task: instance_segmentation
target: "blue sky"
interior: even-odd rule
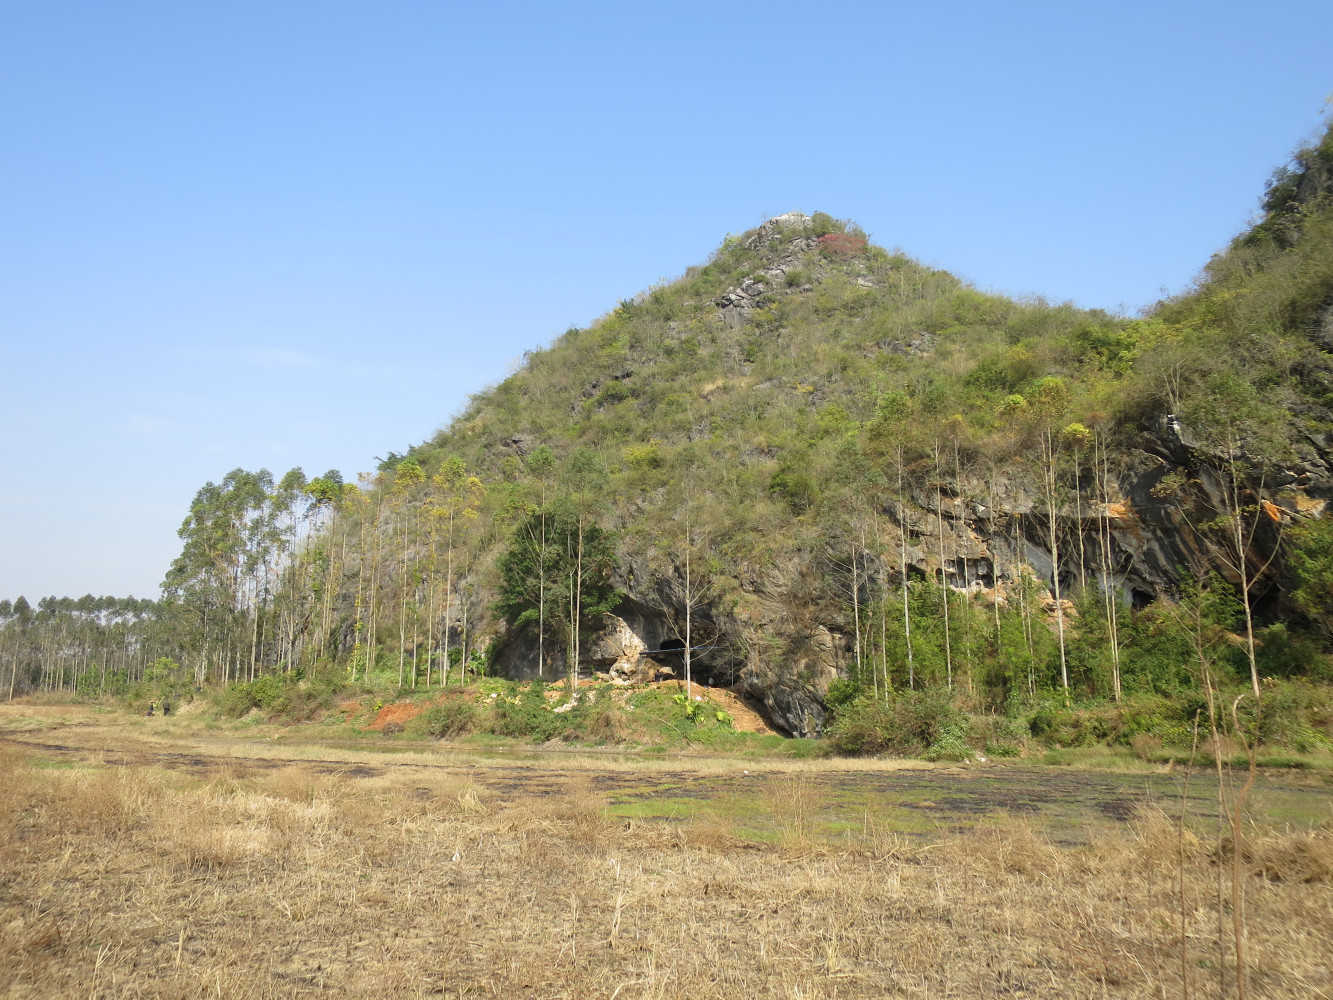
[[[500,379],[521,352],[706,257],[724,236],[791,209],[855,218],[875,239],[994,290],[1131,312],[1185,286],[1209,256],[1250,220],[1267,175],[1316,127],[1333,82],[1326,44],[1333,35],[1333,4],[1292,0],[1273,13],[1242,3],[1005,4],[791,3],[570,4],[406,2],[73,3],[6,4],[0,31],[0,594],[155,593],[178,544],[175,532],[197,487],[235,467],[356,472],[433,434],[475,390]]]

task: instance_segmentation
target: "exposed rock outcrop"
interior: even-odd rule
[[[1077,582],[1079,535],[1083,536],[1084,570],[1090,582],[1109,581],[1129,603],[1142,604],[1177,591],[1184,575],[1216,570],[1235,578],[1235,560],[1223,536],[1200,527],[1224,507],[1226,482],[1218,456],[1205,449],[1175,418],[1166,418],[1144,432],[1139,445],[1126,456],[1112,502],[1069,505],[1059,511],[1061,583],[1066,590]],[[740,599],[695,607],[691,620],[693,677],[708,684],[730,685],[762,702],[772,722],[792,735],[817,735],[825,719],[824,698],[830,682],[846,673],[852,653],[842,607],[830,612],[817,597],[829,572],[828,553],[803,550],[766,562],[742,562],[732,568]],[[909,577],[945,582],[959,591],[1004,593],[1027,567],[1049,583],[1054,569],[1046,514],[1019,482],[973,483],[964,478],[963,497],[928,490],[880,511],[896,532],[881,539],[883,551],[897,554],[904,545]],[[687,597],[680,565],[651,565],[641,555],[624,551],[615,582],[627,599],[585,651],[587,667],[621,678],[642,674],[644,660],[680,673]],[[1333,495],[1328,447],[1320,447],[1297,466],[1266,478],[1285,485],[1264,491],[1261,517],[1248,561],[1260,610],[1278,600],[1279,561],[1268,562],[1285,521],[1318,513]],[[504,658],[511,676],[535,676],[535,639],[528,635],[509,640]],[[863,553],[862,578],[898,586],[900,563]],[[1189,495],[1164,495],[1160,487],[1171,473],[1191,485]],[[548,650],[547,678],[563,672],[561,653]],[[1108,528],[1111,544],[1103,559],[1101,535]],[[872,599],[867,583],[861,600]]]

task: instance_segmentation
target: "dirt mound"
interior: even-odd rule
[[[731,716],[733,728],[737,731],[764,734],[769,734],[778,732],[767,721],[755,700],[739,694],[729,689],[708,688],[706,696],[717,702]]]
[[[387,727],[394,726],[394,731],[400,731],[403,724],[420,714],[423,709],[419,704],[411,703],[385,705],[377,713],[374,719],[366,728],[383,732]]]
[[[731,716],[733,728],[738,731],[761,734],[770,734],[779,732],[766,720],[759,701],[741,694],[730,688],[716,687],[695,683],[693,687],[695,695],[711,701]],[[665,680],[642,685],[651,688],[667,688],[684,692],[684,683],[678,680]]]

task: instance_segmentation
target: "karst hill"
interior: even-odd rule
[[[1214,575],[1243,590],[1263,622],[1316,615],[1293,605],[1288,562],[1296,528],[1321,514],[1329,489],[1333,256],[1329,247],[1330,142],[1327,137],[1274,179],[1262,222],[1211,263],[1196,289],[1139,319],[981,293],[948,274],[871,244],[855,226],[821,215],[788,214],[726,241],[706,264],[622,303],[588,329],[572,329],[503,382],[477,395],[450,428],[385,467],[387,491],[403,460],[430,478],[445,459],[458,460],[489,485],[488,496],[540,510],[543,496],[578,491],[590,519],[614,538],[614,553],[598,568],[614,591],[614,610],[650,651],[681,646],[688,609],[695,676],[744,686],[792,733],[816,730],[829,684],[848,674],[873,685],[947,684],[999,698],[1011,689],[1056,684],[1109,694],[1143,681],[1133,655],[1121,656],[1131,611]],[[489,623],[490,661],[515,676],[561,676],[571,637],[539,639],[522,598]],[[502,583],[494,567],[524,528],[519,515],[475,543],[463,596],[481,622]],[[1103,631],[1101,653],[1051,640],[1063,617],[1078,619],[1079,641]],[[1005,654],[1007,620],[1027,604]]]
[[[983,713],[1056,696],[1064,703],[1198,689],[1201,665],[1258,692],[1263,678],[1326,673],[1333,616],[1333,523],[1326,515],[1333,436],[1333,131],[1273,176],[1259,221],[1207,264],[1194,288],[1137,318],[983,293],[947,273],[875,245],[851,222],[793,212],[725,240],[710,258],[527,355],[518,371],[476,395],[446,429],[352,485],[338,476],[236,471],[201,490],[181,530],[184,548],[166,576],[163,601],[127,625],[125,676],[167,654],[199,684],[321,673],[414,687],[485,671],[519,679],[671,674],[752,694],[789,734],[820,733],[832,709],[906,690],[935,692]],[[10,684],[38,686],[55,670],[51,641],[35,639],[14,656]],[[0,608],[15,635],[66,634],[58,606],[36,615],[26,603]]]

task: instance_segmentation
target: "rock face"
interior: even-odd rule
[[[596,667],[605,672],[614,682],[627,684],[641,679],[643,675],[641,660],[648,646],[623,619],[615,615],[608,615],[605,628],[591,641],[587,654],[588,660]]]
[[[1076,583],[1079,534],[1083,536],[1086,572],[1092,581],[1108,580],[1136,606],[1177,591],[1183,575],[1215,570],[1236,580],[1235,561],[1223,538],[1197,527],[1224,504],[1225,478],[1221,458],[1202,447],[1177,420],[1168,416],[1142,434],[1139,446],[1126,455],[1112,501],[1059,510],[1061,584],[1066,590]],[[742,599],[696,606],[691,619],[692,674],[701,683],[729,686],[762,702],[771,724],[795,736],[818,735],[825,720],[824,698],[831,682],[847,673],[853,646],[837,612],[822,618],[817,594],[832,565],[828,552],[796,551],[764,564],[744,562],[732,567]],[[1049,584],[1054,569],[1045,510],[1014,483],[963,483],[966,496],[989,498],[994,507],[929,490],[880,511],[897,532],[883,539],[883,551],[895,553],[905,544],[908,575],[915,579],[944,580],[958,591],[986,592],[1015,583],[1024,564]],[[680,677],[687,595],[681,566],[651,566],[640,553],[623,552],[614,583],[627,596],[619,611],[587,645],[584,666],[625,682],[664,669]],[[1259,614],[1279,608],[1280,560],[1268,563],[1284,521],[1318,514],[1333,496],[1333,479],[1329,473],[1330,442],[1320,442],[1296,466],[1266,480],[1282,486],[1266,490],[1248,564]],[[535,637],[524,634],[507,638],[499,660],[513,677],[537,677]],[[897,586],[901,580],[897,558],[884,563],[864,552],[863,576]],[[1195,484],[1192,498],[1164,494],[1162,484],[1174,473]],[[545,678],[563,676],[563,652],[548,648]],[[1103,560],[1100,536],[1109,527],[1110,548]]]
[[[730,288],[715,300],[722,318],[729,328],[738,328],[748,320],[750,311],[783,294],[808,290],[810,285],[798,283],[793,287],[787,275],[805,273],[811,266],[811,252],[819,248],[819,238],[808,235],[805,228],[810,219],[797,211],[770,219],[759,227],[745,242],[747,249],[767,249],[770,255],[770,262],[762,271],[763,278],[749,277],[739,286]]]

